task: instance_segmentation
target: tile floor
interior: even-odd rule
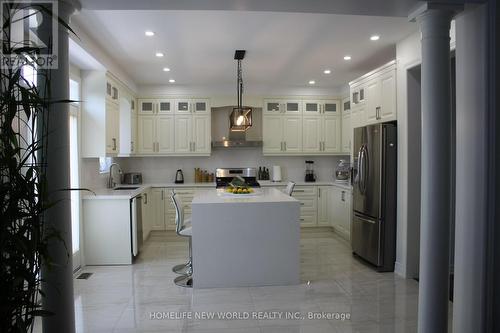
[[[353,258],[348,243],[328,229],[302,230],[301,243],[301,285],[197,290],[180,288],[172,283],[176,275],[171,270],[172,266],[185,260],[187,253],[187,243],[170,232],[155,232],[145,244],[142,252],[133,266],[86,267],[83,271],[94,273],[88,280],[75,280],[75,304],[77,332],[224,332],[245,333],[296,332],[318,333],[323,332],[416,332],[418,285],[416,281],[399,278],[392,273],[378,273]],[[195,318],[195,315],[223,315],[232,314],[241,318],[221,319],[209,319]],[[318,316],[323,314],[334,316],[350,316],[350,319],[334,318],[308,318],[309,314]],[[278,318],[279,314],[292,316],[297,319]],[[180,318],[184,315],[193,318]]]

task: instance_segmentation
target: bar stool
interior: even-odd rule
[[[176,216],[175,220],[176,224],[176,232],[180,237],[189,237],[189,258],[187,263],[174,266],[173,271],[177,273],[182,275],[174,279],[174,283],[179,286],[191,288],[193,283],[192,274],[193,270],[192,263],[192,228],[190,219],[184,219],[184,215],[183,208],[181,200],[173,190],[172,192],[171,198],[175,208],[176,212]]]
[[[292,196],[293,191],[296,184],[296,183],[291,181],[289,182],[288,182],[285,192],[287,195]]]

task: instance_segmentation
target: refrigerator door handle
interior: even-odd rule
[[[363,148],[363,155],[362,153],[363,159],[363,184],[362,182],[363,190],[363,195],[366,191],[368,180],[369,160],[368,151],[366,145],[364,145]]]
[[[362,171],[361,166],[362,168],[361,162],[363,146],[361,146],[358,152],[357,171],[357,173],[355,179],[355,183],[357,183],[359,191],[362,192],[361,181],[361,173]]]

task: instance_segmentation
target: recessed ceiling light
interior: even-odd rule
[[[156,34],[152,31],[148,30],[146,31],[145,32],[145,36],[151,37],[155,35]]]
[[[175,80],[173,79],[169,79],[169,83],[175,83]]]
[[[308,82],[310,85],[314,85],[316,82],[313,80],[311,80]]]
[[[330,69],[326,69],[322,72],[325,74],[330,74],[331,72],[331,70]]]
[[[376,41],[380,39],[380,36],[378,35],[372,35],[370,38],[371,41]]]
[[[347,55],[346,56],[345,55],[343,59],[346,60],[351,60],[351,56]]]
[[[168,72],[170,71],[170,68],[166,67],[165,68],[164,66],[163,71]]]
[[[161,52],[157,52],[155,53],[156,57],[164,57],[164,54]]]

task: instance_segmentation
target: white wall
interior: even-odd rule
[[[177,168],[183,170],[185,182],[194,182],[194,168],[199,167],[208,171],[214,172],[217,167],[252,167],[265,166],[271,170],[273,165],[282,165],[282,178],[285,180],[304,181],[305,160],[315,160],[315,169],[318,181],[332,181],[335,168],[341,158],[348,159],[348,156],[285,157],[267,157],[262,155],[262,148],[239,148],[237,149],[213,149],[210,157],[133,157],[115,158],[114,161],[119,163],[124,172],[143,172],[143,183],[159,183],[173,182]],[[107,174],[100,175],[98,159],[83,159],[82,168],[82,181],[84,187],[94,188],[102,188],[106,186]]]

